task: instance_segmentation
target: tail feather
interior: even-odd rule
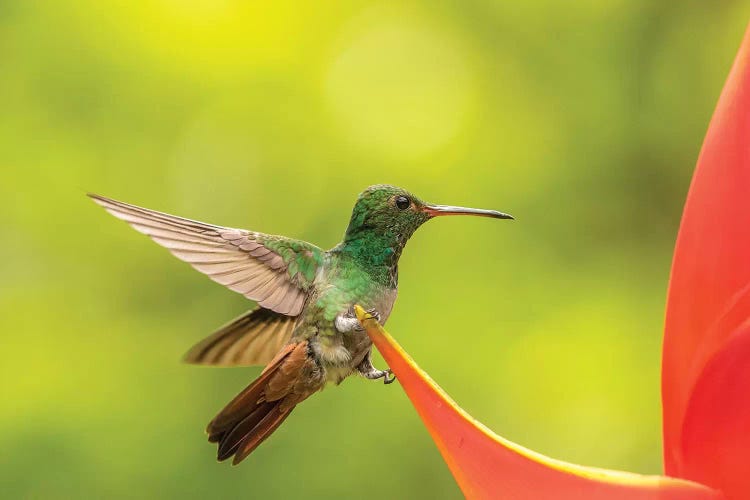
[[[245,438],[249,436],[272,411],[276,407],[276,402],[272,403],[265,402],[260,404],[246,417],[238,423],[229,431],[222,434],[219,443],[217,455],[218,460],[222,461],[235,454],[235,453]]]
[[[280,426],[293,410],[294,406],[284,409],[280,403],[272,405],[273,407],[261,420],[239,443],[233,461],[233,465],[236,465],[242,461],[275,431]]]
[[[231,401],[209,424],[206,430],[210,442],[218,444],[217,459],[222,462],[234,455],[233,464],[237,464],[243,460],[277,429],[289,415],[297,404],[319,387],[315,387],[298,393],[290,381],[298,380],[302,372],[301,368],[307,361],[307,342],[286,345],[264,370],[261,375]],[[276,387],[283,387],[287,390],[279,391]],[[278,384],[279,379],[288,382]]]
[[[240,421],[230,430],[222,433],[217,441],[218,445],[217,458],[221,461],[233,455],[242,439],[255,428],[262,419],[267,415],[274,405],[271,403],[262,403],[256,407],[253,411]]]
[[[264,392],[266,384],[289,354],[293,351],[294,345],[286,346],[269,365],[263,371],[260,376],[241,392],[229,403],[225,407],[208,425],[206,431],[209,435],[209,442],[217,442],[223,434],[230,430],[239,422],[255,409],[264,398]]]

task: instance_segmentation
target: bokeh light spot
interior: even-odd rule
[[[340,125],[341,132],[359,146],[384,156],[421,157],[451,142],[464,125],[475,98],[475,81],[459,40],[431,25],[399,20],[395,15],[387,16],[377,12],[354,19],[348,33],[356,33],[354,37],[343,36],[347,40],[328,71],[326,85],[327,100]]]

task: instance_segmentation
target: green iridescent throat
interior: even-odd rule
[[[332,251],[353,262],[370,275],[373,280],[382,285],[394,285],[396,268],[403,246],[395,242],[387,237],[370,233],[355,239],[345,240]]]

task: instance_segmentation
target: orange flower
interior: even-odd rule
[[[408,355],[380,325],[360,307],[355,308],[358,317],[414,405],[465,495],[473,499],[661,499],[750,499],[750,293],[750,28],[744,39],[712,119],[689,192],[677,242],[669,290],[663,354],[662,388],[665,472],[670,476],[647,476],[575,465],[551,459],[499,437],[461,409]]]
[[[641,475],[580,466],[552,459],[522,447],[495,434],[464,411],[418,366],[373,317],[357,306],[356,313],[376,346],[397,377],[422,419],[466,497],[472,499],[533,499],[580,500],[587,499],[617,500],[624,499],[696,500],[723,498],[719,493],[697,483],[666,477]]]

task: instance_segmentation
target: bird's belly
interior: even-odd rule
[[[327,382],[339,383],[353,372],[358,364],[363,360],[367,352],[371,347],[371,343],[366,333],[356,331],[345,333],[338,333],[318,337],[315,348],[318,359],[325,370]]]
[[[354,372],[353,368],[346,366],[331,366],[326,369],[326,383],[340,384],[341,382]]]
[[[342,335],[337,335],[333,336],[327,336],[319,340],[316,349],[319,359],[326,368],[333,367],[350,367],[353,357],[351,352],[345,343]]]

